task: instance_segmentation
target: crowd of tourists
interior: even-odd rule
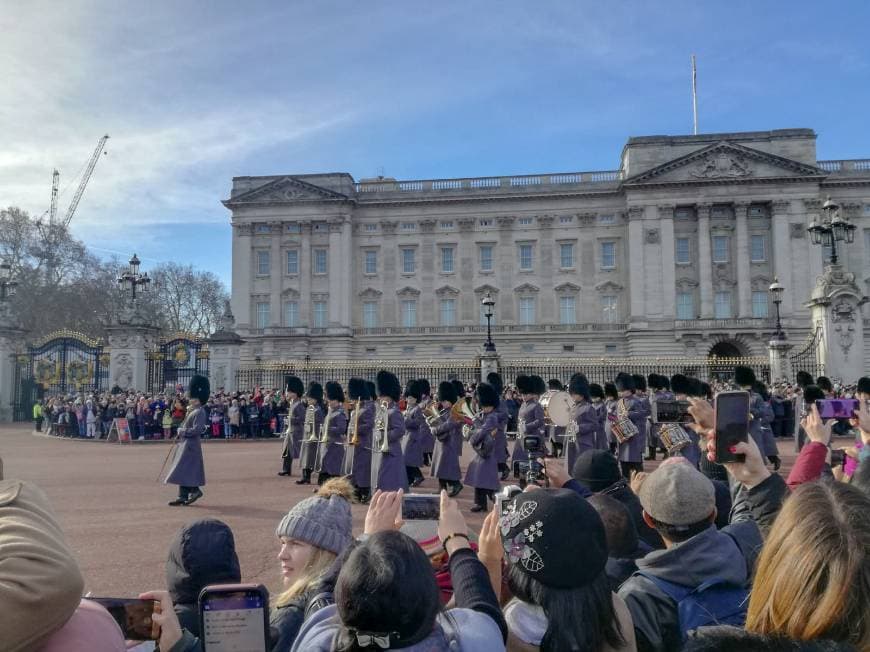
[[[650,474],[636,474],[628,485],[610,451],[590,449],[580,454],[570,469],[565,458],[544,458],[549,489],[532,484],[492,508],[478,533],[472,532],[454,500],[442,491],[438,521],[401,521],[402,491],[377,491],[370,500],[362,532],[353,532],[351,512],[352,486],[345,478],[330,478],[314,495],[295,504],[275,527],[276,572],[281,574],[285,590],[271,600],[271,650],[547,651],[713,650],[870,650],[870,464],[864,447],[852,477],[836,479],[828,462],[831,429],[812,405],[801,426],[808,440],[787,479],[769,469],[753,437],[734,448],[746,461],[726,463],[724,481],[708,477],[683,456],[672,456]],[[43,491],[25,480],[0,480],[0,650],[119,651],[127,647],[117,623],[100,606],[82,597],[86,584]],[[154,615],[161,652],[194,652],[202,649],[195,599],[206,584],[243,582],[232,530],[222,521],[208,518],[185,525],[167,548],[166,585],[141,594],[162,606]],[[708,402],[692,398],[693,427],[709,460],[713,454],[713,412]],[[870,443],[870,412],[863,401],[853,420],[864,445]]]

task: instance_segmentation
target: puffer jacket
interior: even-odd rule
[[[779,510],[786,491],[784,479],[774,473],[751,490],[740,489],[737,500],[745,505],[736,505],[739,518],[721,530],[717,530],[713,525],[690,539],[666,549],[654,551],[636,562],[640,571],[664,580],[688,587],[696,587],[714,578],[746,587],[751,581],[757,557],[763,544],[762,529]],[[638,650],[672,651],[680,649],[681,637],[676,603],[651,580],[635,574],[621,586],[618,595],[624,599],[631,613],[635,629]]]
[[[198,607],[199,594],[206,585],[226,583],[239,583],[241,579],[239,561],[236,553],[233,534],[228,525],[216,519],[202,519],[183,526],[176,534],[170,546],[166,567],[167,588],[172,598],[181,626],[195,636],[200,634]]]
[[[690,635],[682,650],[684,652],[744,652],[748,650],[764,650],[768,652],[789,652],[799,649],[803,652],[857,652],[854,647],[846,643],[823,639],[811,641],[794,641],[787,638],[755,634],[736,627],[726,626],[701,628]]]

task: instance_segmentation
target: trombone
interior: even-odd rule
[[[361,400],[357,398],[356,402],[350,401],[345,402],[345,409],[350,415],[352,412],[352,418],[349,419],[348,426],[348,431],[349,439],[347,445],[354,446],[359,445],[358,426],[361,408]]]
[[[374,432],[380,433],[381,443],[377,450],[383,454],[388,454],[390,449],[388,438],[388,405],[387,401],[383,401],[378,404],[377,408]]]
[[[303,431],[304,443],[313,443],[318,441],[316,430],[316,407],[313,405],[309,405],[306,409]]]

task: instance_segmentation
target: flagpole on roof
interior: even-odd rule
[[[698,124],[697,101],[697,76],[696,59],[694,54],[691,55],[692,73],[692,91],[693,113],[693,121],[694,135],[698,135]]]

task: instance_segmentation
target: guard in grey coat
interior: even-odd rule
[[[189,386],[189,395],[190,401],[188,413],[178,429],[177,441],[171,465],[165,479],[165,484],[175,484],[179,486],[178,498],[168,503],[170,506],[191,505],[203,495],[200,487],[205,485],[204,466],[200,439],[208,427],[205,411],[202,406],[208,401],[210,390],[208,377],[196,375],[191,380]]]
[[[302,477],[295,484],[310,484],[312,474],[316,461],[320,431],[326,410],[323,404],[323,388],[318,382],[311,382],[306,395],[307,403],[305,420],[303,428],[304,436],[301,446],[300,465],[302,469]]]
[[[546,391],[546,386],[540,377],[519,375],[516,380],[517,389],[523,398],[523,403],[520,407],[518,415],[518,430],[512,456],[512,463],[514,467],[514,476],[518,477],[517,462],[528,461],[529,457],[525,447],[524,438],[529,437],[535,437],[538,442],[538,446],[545,449],[545,412],[537,399]]]
[[[607,436],[605,428],[606,416],[606,404],[604,400],[604,392],[602,386],[596,383],[590,384],[590,395],[592,404],[599,422],[595,438],[595,449],[600,450],[608,450]]]
[[[349,423],[342,474],[348,476],[355,488],[355,497],[362,503],[367,503],[370,494],[371,480],[372,432],[374,424],[375,403],[370,395],[366,381],[358,378],[351,378],[348,382],[348,396],[354,406],[349,415]]]
[[[428,432],[425,420],[419,404],[422,399],[421,385],[415,380],[410,380],[407,385],[404,394],[407,404],[404,414],[405,435],[402,444],[408,484],[412,487],[417,487],[425,480],[420,468],[423,464],[423,457],[424,429]]]
[[[487,376],[487,382],[493,386],[499,397],[499,404],[496,411],[499,417],[499,428],[496,439],[495,446],[495,453],[501,480],[506,480],[510,472],[507,462],[509,455],[507,444],[507,427],[510,417],[506,401],[503,400],[503,382],[501,376],[495,372],[490,372]]]
[[[591,401],[588,379],[582,374],[574,374],[569,383],[568,391],[575,403],[571,411],[571,420],[566,428],[565,446],[568,469],[573,469],[577,457],[586,450],[593,450],[595,446],[595,440],[599,425],[598,414]]]
[[[618,445],[618,457],[623,475],[626,479],[630,479],[631,470],[643,471],[643,453],[646,442],[646,429],[648,413],[634,395],[635,386],[633,378],[629,374],[619,373],[614,382],[620,396],[614,408],[617,414],[624,413],[634,425],[637,430],[637,434],[629,440],[623,442]]]
[[[443,382],[439,384],[437,399],[439,408],[444,414],[437,419],[433,420],[431,428],[436,440],[433,456],[432,469],[432,476],[437,478],[442,489],[449,490],[450,497],[454,497],[464,488],[461,482],[460,455],[460,443],[462,439],[462,423],[453,419],[450,413],[451,409],[458,399],[455,388],[451,382]]]
[[[323,423],[320,441],[318,445],[318,458],[316,468],[318,475],[317,485],[322,485],[326,480],[340,475],[344,456],[344,446],[348,423],[348,419],[344,407],[344,393],[340,384],[336,382],[327,382],[325,387],[328,404],[328,411]]]
[[[473,430],[469,441],[475,452],[475,457],[469,464],[466,474],[465,483],[475,488],[475,505],[470,509],[474,512],[487,511],[487,498],[495,500],[494,495],[500,488],[497,463],[494,451],[499,419],[496,411],[500,398],[489,383],[480,383],[476,390],[476,395],[481,411],[475,416]]]
[[[281,476],[290,476],[292,471],[292,459],[299,459],[302,444],[306,405],[302,399],[304,392],[304,386],[301,380],[295,376],[288,376],[285,382],[289,399],[287,421],[282,452],[283,463],[282,471],[277,474]]]
[[[379,404],[375,413],[375,424],[372,441],[371,486],[384,491],[407,490],[407,477],[401,444],[405,431],[405,420],[397,405],[401,391],[401,386],[395,374],[383,370],[378,372],[376,380],[378,399]]]
[[[434,450],[435,438],[427,422],[424,420],[423,427],[421,428],[422,440],[423,466],[430,466],[432,462],[432,458]],[[432,403],[432,393],[431,386],[428,380],[424,378],[417,381],[421,392],[421,400],[419,404],[421,410],[425,413],[426,408]]]

